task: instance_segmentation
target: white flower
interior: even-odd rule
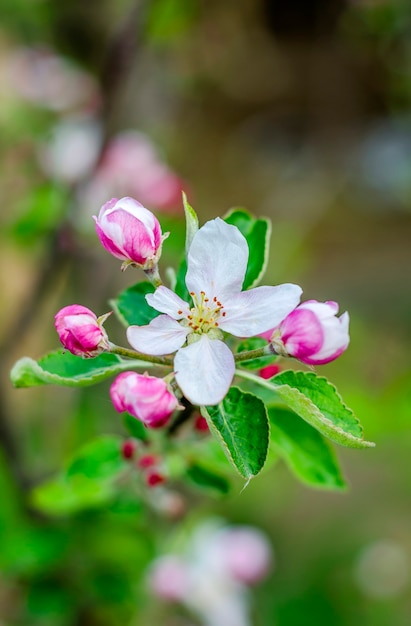
[[[170,290],[162,285],[154,293],[146,296],[147,302],[163,314],[154,319],[146,326],[129,326],[127,333],[128,341],[137,351],[152,355],[162,355],[176,352],[174,363],[176,380],[186,398],[196,405],[215,405],[223,399],[229,388],[235,372],[234,356],[223,340],[223,331],[239,337],[249,337],[260,334],[277,325],[298,305],[302,288],[292,284],[285,284],[274,287],[264,286],[241,292],[249,255],[247,242],[238,229],[219,218],[206,223],[194,236],[187,258],[186,284],[192,298],[192,306]]]

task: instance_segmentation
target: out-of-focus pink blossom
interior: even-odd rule
[[[254,584],[264,578],[267,574],[272,563],[272,552],[271,547],[267,539],[263,533],[254,528],[245,527],[230,527],[222,530],[216,538],[216,542],[222,559],[223,565],[234,579],[246,585]]]
[[[335,359],[345,351],[349,343],[349,316],[347,311],[338,318],[337,315],[339,308],[337,302],[329,301],[323,303],[313,300],[309,300],[296,307],[272,332],[271,341],[280,354],[292,356],[307,364],[318,365],[327,363]]]
[[[144,423],[147,427],[156,428],[164,426],[168,421],[171,415],[178,406],[178,401],[175,395],[170,391],[166,382],[162,379],[150,376],[147,374],[142,375],[135,372],[130,371],[119,374],[111,385],[110,392],[111,399],[115,408],[118,412],[122,412],[126,411]]]
[[[38,160],[43,171],[50,177],[71,184],[84,180],[93,170],[97,162],[102,142],[102,136],[100,124],[96,117],[86,115],[77,115],[63,118],[52,129],[48,138],[38,146]]]
[[[164,163],[152,141],[143,133],[135,131],[126,131],[117,135],[109,141],[100,161],[96,172],[83,191],[83,202],[86,206],[104,203],[105,198],[113,196],[130,196],[139,198],[144,205],[162,210],[181,209],[181,198],[184,185],[180,177],[172,171],[168,165]]]
[[[154,214],[133,198],[125,197],[119,200],[114,198],[104,204],[99,213],[98,217],[94,216],[97,234],[104,248],[114,256],[124,261],[123,268],[131,264],[136,265],[144,269],[151,269],[156,265],[160,256],[163,238],[160,225]]]
[[[97,109],[100,103],[100,96],[96,81],[91,75],[76,66],[69,60],[59,56],[47,48],[24,48],[18,50],[9,58],[8,67],[8,73],[11,84],[21,97],[41,107],[58,112],[73,110],[93,111]]]
[[[273,557],[271,547],[265,535],[255,528],[247,526],[222,526],[219,520],[208,520],[197,528],[189,538],[181,554],[171,554],[155,560],[149,571],[149,582],[152,592],[163,599],[180,602],[188,609],[198,616],[204,626],[251,626],[247,587],[261,580],[267,573],[272,564]]]
[[[154,561],[149,572],[149,584],[155,595],[165,600],[174,601],[182,601],[187,591],[189,580],[189,572],[184,560],[176,556],[170,555],[158,558]]]
[[[55,326],[61,342],[64,347],[76,356],[94,357],[109,349],[109,344],[107,335],[102,325],[107,316],[98,319],[96,315],[89,309],[81,305],[74,304],[62,308],[55,316]]]

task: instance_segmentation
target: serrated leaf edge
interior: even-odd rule
[[[330,439],[340,445],[353,448],[366,448],[375,447],[375,443],[364,440],[346,432],[323,415],[319,409],[314,403],[296,388],[287,384],[279,385],[273,385],[272,382],[275,378],[267,380],[263,379],[244,370],[236,369],[237,376],[250,380],[275,392],[281,397],[281,394],[277,392],[283,387],[291,389],[299,394],[305,402],[310,404],[322,425],[326,427],[326,432],[321,431],[316,424],[300,415],[291,406],[290,408],[308,423]],[[345,443],[334,434],[339,434],[351,443]],[[352,411],[345,404],[341,399],[343,406],[350,412],[352,412],[356,420],[359,420]],[[323,378],[335,389],[338,399],[340,399],[340,395],[333,385],[324,377],[317,378]],[[286,400],[281,398],[284,403],[289,406]],[[317,376],[314,372],[310,374]],[[304,371],[300,373],[306,374]],[[293,370],[285,370],[288,371],[295,371]]]
[[[314,380],[318,380],[324,382],[331,389],[333,393],[346,411],[354,418],[354,420],[361,430],[361,434],[363,434],[364,430],[362,425],[360,421],[357,417],[352,409],[346,405],[341,395],[335,385],[331,382],[324,376],[320,376],[314,372],[307,372],[290,370],[286,370],[275,375],[271,380],[275,380],[276,377],[281,377],[281,375],[290,372],[299,376],[302,375],[305,379]]]
[[[76,377],[66,378],[59,375],[49,372],[41,367],[38,362],[30,357],[22,357],[13,366],[10,372],[11,381],[14,387],[19,388],[27,388],[44,384],[53,384],[72,387],[86,386],[96,384],[105,380],[111,376],[122,371],[138,367],[151,368],[152,363],[134,360],[123,361],[120,359],[117,365],[108,366],[102,371],[97,374],[82,374]],[[40,381],[38,384],[32,384],[28,385],[20,384],[21,376],[25,371]],[[59,351],[49,353],[44,356],[50,356],[54,354],[63,354]]]

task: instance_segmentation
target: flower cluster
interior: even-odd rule
[[[188,541],[184,551],[179,554],[173,553],[157,558],[152,564],[148,572],[149,586],[155,596],[166,601],[180,603],[197,616],[208,626],[240,626],[249,624],[249,612],[247,588],[263,580],[268,574],[273,565],[273,553],[267,537],[258,529],[248,526],[225,526],[216,520],[209,520],[198,527]]]
[[[179,399],[183,396],[191,403],[199,406],[216,405],[226,396],[235,374],[235,356],[231,348],[231,337],[246,338],[262,336],[268,340],[268,353],[295,358],[309,365],[324,364],[337,358],[349,345],[348,312],[337,318],[338,303],[309,300],[300,305],[301,287],[288,283],[275,286],[261,286],[243,290],[249,255],[248,243],[238,228],[218,218],[209,221],[194,233],[188,247],[185,283],[189,296],[184,299],[161,283],[157,267],[165,237],[157,218],[136,200],[128,197],[119,200],[114,198],[104,204],[95,220],[97,234],[104,248],[123,262],[123,268],[131,265],[141,267],[157,288],[146,296],[147,303],[159,314],[149,324],[128,326],[127,337],[136,358],[142,357],[155,363],[160,356],[173,370],[165,379],[129,371],[121,373],[111,386],[111,399],[117,411],[127,411],[148,427],[161,427],[168,423],[175,410],[180,409]],[[79,305],[70,305],[56,314],[56,328],[63,346],[76,355],[95,357],[105,350],[115,352],[117,347],[110,343],[102,326],[105,316],[99,319],[88,309]]]

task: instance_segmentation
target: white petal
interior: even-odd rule
[[[139,352],[155,356],[173,353],[183,345],[190,330],[184,327],[167,315],[160,315],[152,320],[148,325],[142,326],[130,326],[127,330],[127,338],[131,346]]]
[[[185,397],[195,405],[214,405],[220,402],[228,391],[234,375],[235,367],[233,354],[226,344],[218,340],[211,340],[204,334],[200,340],[179,350],[175,356],[174,365],[177,381]]]
[[[232,296],[228,301],[224,302],[226,316],[218,320],[221,329],[239,337],[250,337],[264,332],[275,327],[298,305],[302,291],[298,285],[290,284],[283,284],[272,287],[268,286],[258,287]]]
[[[249,251],[247,241],[237,228],[226,223],[222,219],[218,218],[208,222],[198,230],[191,244],[188,256],[188,268],[186,278],[187,289],[198,294],[203,290],[210,299],[216,296],[220,301],[224,301],[224,296],[241,291],[246,271]]]
[[[147,294],[146,299],[149,305],[155,309],[166,314],[175,320],[179,320],[189,314],[189,305],[176,294],[165,286],[159,286],[153,294]]]

